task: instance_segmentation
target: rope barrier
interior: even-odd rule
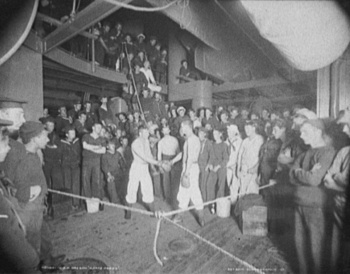
[[[144,210],[135,208],[113,203],[101,200],[99,200],[99,203],[109,206],[118,208],[130,211],[136,212],[141,214],[150,216],[154,216],[154,213],[149,211]],[[56,190],[48,189],[49,192],[58,194],[74,198],[85,200],[91,200],[91,198],[86,197],[69,193]]]
[[[162,220],[162,218],[160,218],[157,223],[156,231],[154,240],[153,245],[153,250],[154,256],[159,264],[162,266],[163,266],[163,263],[158,256],[157,251],[157,240],[159,235],[161,222]]]
[[[217,199],[200,204],[202,205],[191,206],[184,209],[175,210],[167,212],[155,212],[155,213],[135,208],[100,200],[99,203],[109,206],[131,211],[150,216],[154,216],[158,218],[156,229],[155,237],[153,243],[153,250],[154,256],[157,262],[163,267],[163,263],[160,259],[157,253],[157,242],[160,231],[161,221],[164,219],[187,232],[210,246],[224,254],[228,256],[237,262],[247,267],[248,269],[257,273],[264,274],[264,272],[258,269],[241,259],[237,257],[218,246],[212,243],[199,235],[180,225],[168,218],[170,216],[184,212],[195,208],[200,207],[211,204],[223,199],[228,199],[232,196],[227,196],[225,197],[217,198]],[[49,192],[58,194],[74,198],[85,200],[90,200],[91,198],[51,189],[48,189]],[[273,186],[275,184],[271,184],[260,187],[259,190]],[[242,193],[237,195],[240,196],[247,193]]]

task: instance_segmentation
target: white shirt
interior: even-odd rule
[[[148,83],[156,84],[156,83],[152,70],[150,69],[141,68],[140,71],[143,72],[146,77],[146,78],[148,81]]]

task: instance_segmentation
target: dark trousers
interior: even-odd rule
[[[175,173],[176,169],[173,168],[169,171],[171,172],[164,172],[162,175],[162,182],[164,197],[165,198],[167,202],[171,204],[172,200],[172,186],[171,188],[172,183],[175,179]],[[169,156],[171,155],[164,155],[163,153],[162,158],[162,160],[172,160],[175,156],[176,155]]]
[[[329,212],[321,208],[300,206],[297,206],[295,212],[295,240],[297,255],[299,269],[299,273],[329,273],[330,267],[331,249],[327,243],[332,237],[330,229],[332,226],[331,216]]]
[[[119,201],[117,191],[116,185],[117,183],[117,178],[115,178],[115,179],[111,181],[107,181],[107,190],[110,201],[110,202],[115,203],[117,203]]]
[[[100,158],[92,160],[84,161],[83,160],[82,171],[83,193],[85,197],[93,197],[101,199],[102,198],[101,183]]]
[[[49,188],[56,189],[62,189],[64,186],[64,181],[63,179],[61,166],[59,162],[50,162],[46,161],[43,167],[43,169],[47,184]]]
[[[269,181],[272,177],[277,167],[274,165],[270,165],[267,163],[261,163],[260,168],[259,166],[259,171],[261,178],[260,182],[261,180],[260,186],[263,186],[269,184]]]
[[[64,181],[64,185],[66,189],[70,189],[73,194],[80,195],[81,188],[80,173],[81,171],[79,166],[77,165],[72,165],[66,166],[68,165],[63,165],[62,168]],[[79,200],[73,197],[72,202],[73,206],[78,206],[79,204]]]
[[[207,197],[208,201],[213,200],[220,197],[224,197],[225,193],[226,179],[226,168],[221,168],[216,172],[210,171],[209,174],[207,185]]]
[[[37,251],[33,247],[27,240],[23,231],[17,223],[6,224],[0,223],[0,256],[1,260],[0,267],[0,273],[26,273],[24,274],[41,273],[36,270],[39,264],[39,257]]]
[[[209,172],[205,170],[206,166],[200,166],[200,170],[199,183],[200,190],[202,195],[203,201],[204,202],[208,201],[208,182]]]

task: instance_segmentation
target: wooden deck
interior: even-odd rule
[[[110,269],[109,273],[254,273],[232,259],[190,235],[181,229],[166,221],[162,222],[157,249],[159,257],[164,263],[163,267],[156,262],[152,251],[157,219],[135,213],[133,213],[130,221],[124,220],[124,211],[110,207],[101,212],[90,214],[82,212],[49,222],[54,235],[54,250],[56,254],[65,253],[69,260],[84,257],[94,258],[103,261]],[[274,243],[282,243],[277,238],[242,235],[235,219],[231,217],[223,219],[212,215],[205,209],[206,224],[202,229],[197,223],[191,213],[187,212],[182,215],[183,219],[182,225],[232,254],[266,273],[292,273],[291,269]],[[186,251],[174,251],[174,248],[169,248],[169,243],[177,239],[185,239],[191,247]],[[158,207],[166,211],[171,209],[163,202],[156,200]],[[136,207],[143,208],[140,204]]]

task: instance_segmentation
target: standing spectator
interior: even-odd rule
[[[104,174],[105,178],[107,182],[107,189],[109,198],[112,203],[117,203],[118,201],[117,187],[115,186],[119,183],[117,180],[118,176],[121,172],[122,171],[120,165],[120,154],[116,153],[116,149],[115,144],[113,141],[109,141],[107,147],[107,149],[106,154],[102,155],[101,164],[102,170]]]
[[[229,159],[229,149],[227,145],[224,141],[225,137],[224,136],[224,131],[220,129],[214,129],[213,133],[214,141],[213,145],[212,154],[210,155],[209,162],[208,166],[209,174],[207,185],[208,201],[213,200],[220,197],[224,197],[225,195],[227,163]],[[211,213],[215,214],[216,210],[215,208],[215,204],[211,204],[209,207]]]
[[[144,118],[147,122],[154,119],[153,112],[152,114],[153,103],[153,99],[149,97],[149,93],[148,89],[143,89],[142,92],[143,97],[141,98],[140,99],[141,106],[143,111]]]
[[[135,69],[134,73],[134,77],[136,88],[139,95],[143,90],[144,90],[148,88],[148,81],[145,74],[140,70],[141,68],[141,63],[137,62],[135,62],[134,65],[134,69]]]
[[[162,49],[160,57],[156,60],[156,67],[155,74],[156,80],[158,83],[165,84],[167,83],[167,71],[168,65],[167,56],[168,54],[166,49]]]
[[[225,110],[224,110],[219,113],[220,126],[221,128],[225,128],[226,130],[226,127],[230,124],[229,119],[228,112]]]
[[[84,111],[80,111],[78,115],[78,119],[73,123],[73,125],[77,133],[77,137],[80,138],[82,138],[83,135],[89,132],[86,127],[85,125],[86,121],[86,112]]]
[[[162,100],[162,96],[159,92],[155,92],[153,103],[153,108],[152,112],[154,117],[155,117],[155,122],[158,123],[160,122],[162,118],[166,118],[167,116],[165,105],[164,101]]]
[[[178,116],[175,118],[174,122],[177,134],[180,133],[180,127],[182,122],[186,120],[190,120],[188,116],[186,114],[185,116],[186,110],[183,106],[179,106],[177,109]]]
[[[21,273],[26,274],[38,273],[39,261],[39,257],[37,253],[26,238],[25,229],[22,220],[19,216],[19,212],[20,208],[18,202],[13,193],[14,187],[13,183],[7,178],[5,176],[3,171],[1,171],[0,178],[0,216],[3,216],[0,219],[0,255],[2,259],[0,270],[1,273]],[[4,161],[7,155],[10,150],[8,132],[6,126],[10,126],[13,122],[0,119],[0,162]]]
[[[102,198],[102,194],[100,173],[101,159],[101,155],[105,153],[107,149],[103,146],[104,140],[100,137],[100,133],[102,129],[102,125],[98,123],[95,123],[92,128],[92,134],[85,134],[82,138],[83,151],[82,154],[83,159],[82,164],[82,171],[83,193],[85,197],[91,197]]]
[[[65,187],[71,190],[73,194],[80,195],[81,189],[81,179],[80,175],[81,167],[81,144],[79,138],[76,138],[76,132],[74,126],[69,126],[64,129],[65,135],[65,139],[61,139],[61,162]],[[73,209],[77,209],[79,206],[79,200],[73,197],[72,202]]]
[[[134,42],[133,44],[133,40],[131,34],[127,33],[126,35],[125,33],[124,49],[124,53],[125,51],[126,55],[133,54],[134,57],[136,53],[136,48]]]
[[[163,138],[158,142],[158,146],[157,157],[158,161],[166,160],[167,161],[172,161],[180,152],[179,144],[178,140],[174,137],[170,135],[170,127],[167,125],[162,127]],[[176,169],[172,168],[171,171],[162,171],[162,184],[165,198],[168,203],[172,205],[173,202],[172,199],[173,196],[171,191],[175,182],[175,175]]]
[[[108,102],[108,97],[104,95],[100,97],[101,104],[98,110],[98,115],[100,123],[104,126],[106,126],[110,124],[111,122],[111,120],[109,116],[107,104]]]
[[[259,157],[259,152],[261,147],[264,142],[263,137],[257,133],[259,124],[257,120],[253,120],[251,121],[247,121],[245,127],[245,131],[247,138],[243,140],[241,148],[238,157],[237,175],[240,182],[240,195],[246,195],[244,194],[254,193],[259,194],[258,185],[256,181],[258,173]]]
[[[122,50],[122,43],[124,39],[123,27],[121,23],[116,21],[115,26],[110,32],[111,39],[115,42],[112,44],[114,44],[116,56],[119,56]]]
[[[272,179],[277,168],[277,159],[282,145],[282,141],[279,139],[277,139],[272,136],[268,136],[266,141],[265,142],[262,146],[260,152],[260,162],[259,167],[260,181],[260,185],[263,186],[269,184],[269,180]],[[276,136],[276,131],[275,134]]]
[[[229,122],[232,124],[234,124],[238,126],[238,119],[237,119],[239,115],[239,113],[238,108],[234,106],[230,106],[228,109],[229,113]]]
[[[97,29],[97,33],[99,34],[98,43],[96,43],[96,54],[95,59],[97,63],[101,66],[106,65],[105,60],[107,60],[108,59],[107,54],[111,53],[110,52],[109,47],[111,43],[110,38],[110,23],[108,22],[104,22],[103,26],[101,29]]]
[[[338,272],[343,272],[349,269],[349,247],[350,243],[349,238],[349,217],[350,205],[349,207],[350,200],[349,189],[350,165],[350,146],[348,141],[348,145],[342,148],[337,154],[330,168],[323,179],[324,184],[326,188],[334,191],[333,202],[333,210],[334,236],[333,249],[335,252],[333,259],[338,261],[332,263],[337,265],[331,269],[331,271]],[[340,117],[338,117],[337,123],[343,125],[343,132],[350,138],[350,110],[346,109]]]
[[[204,126],[208,124],[210,125],[211,129],[211,130],[215,128],[218,128],[220,125],[218,121],[218,120],[213,117],[213,113],[212,109],[208,108],[206,108],[205,114],[205,118],[203,123],[204,125]]]
[[[127,113],[122,112],[117,114],[116,114],[118,118],[118,122],[117,127],[123,131],[125,131],[125,132],[127,135],[130,134],[130,125],[127,119],[126,114]]]
[[[149,136],[149,130],[141,125],[139,131],[139,136],[132,144],[133,161],[129,173],[129,179],[127,191],[126,202],[129,207],[136,203],[137,197],[137,192],[140,184],[141,186],[142,199],[145,204],[146,203],[151,211],[155,213],[154,203],[153,186],[151,177],[149,171],[149,164],[158,165],[159,167],[160,162],[155,160],[152,155],[148,138]],[[131,212],[126,210],[125,218],[130,220],[131,216]]]
[[[226,141],[225,141],[229,148],[229,159],[227,163],[227,174],[226,178],[228,186],[230,191],[232,205],[236,203],[238,196],[239,186],[239,182],[237,174],[238,155],[242,144],[242,140],[239,132],[238,125],[232,124],[227,126],[227,131],[228,137]]]
[[[201,126],[204,126],[204,123],[203,125],[205,118],[205,109],[206,108],[202,107],[198,109],[197,110],[197,116],[201,124]]]
[[[299,273],[320,273],[323,271],[329,272],[329,265],[328,265],[329,254],[326,254],[331,250],[325,250],[328,235],[330,235],[329,227],[331,216],[328,203],[329,193],[322,185],[322,179],[331,165],[335,154],[334,149],[326,144],[324,137],[324,123],[319,119],[305,121],[300,128],[301,138],[306,144],[310,145],[310,149],[300,155],[294,162],[290,172],[290,182],[296,186],[295,192],[295,201],[296,205],[295,212],[295,240],[299,269]]]
[[[194,80],[200,80],[201,78],[198,72],[194,71],[189,69],[187,60],[182,60],[181,63],[181,67],[179,73],[179,75],[184,77],[186,78],[190,78]],[[185,79],[180,79],[180,83],[189,82]]]
[[[49,113],[48,108],[44,108],[43,111],[43,116],[39,118],[39,121],[43,123],[44,125],[45,123],[46,119],[50,117],[51,117]]]
[[[146,57],[144,51],[139,51],[138,50],[137,55],[133,60],[133,64],[137,63],[140,64],[140,68],[143,68],[144,66],[144,62],[146,61]]]
[[[140,70],[146,77],[148,83],[147,86],[150,90],[152,92],[160,92],[162,89],[162,87],[158,85],[156,81],[155,80],[151,67],[151,63],[150,62],[146,60],[144,63],[144,66]]]
[[[212,143],[208,138],[208,132],[204,127],[200,127],[198,131],[198,136],[201,144],[199,157],[198,159],[198,163],[200,171],[199,180],[200,184],[199,185],[201,191],[202,197],[204,202],[208,201],[208,186],[207,184],[209,175],[209,171],[207,167],[208,167],[210,155],[212,155],[213,151],[213,147]]]
[[[64,255],[56,258],[52,257],[52,245],[50,231],[48,224],[43,220],[43,213],[45,209],[44,201],[48,191],[47,188],[45,176],[42,169],[42,165],[37,153],[39,149],[44,149],[49,140],[47,136],[47,132],[42,124],[38,122],[29,121],[24,123],[21,127],[19,133],[22,141],[25,147],[26,153],[17,166],[14,175],[14,184],[17,190],[16,196],[23,210],[23,223],[26,228],[26,238],[40,256],[46,266],[50,266],[54,261],[58,262],[64,260]]]
[[[68,118],[70,119],[71,123],[74,123],[77,118],[78,120],[78,115],[81,110],[81,102],[82,101],[78,100],[74,102],[73,109],[70,109],[68,112]]]
[[[71,124],[72,120],[68,117],[66,108],[65,106],[61,106],[58,111],[59,113],[55,120],[55,130],[56,132],[60,137],[63,136],[63,129],[67,126]]]
[[[188,112],[190,120],[194,123],[193,124],[194,129],[199,129],[197,128],[201,127],[201,123],[199,119],[196,115],[196,111],[192,109],[189,109]]]
[[[90,133],[92,129],[92,127],[98,120],[98,118],[94,111],[92,109],[92,102],[90,101],[86,101],[84,105],[85,107],[85,111],[84,109],[86,116],[85,127]]]
[[[151,36],[149,41],[146,46],[146,52],[148,61],[149,60],[151,68],[154,68],[155,63],[157,59],[157,51],[156,47],[157,39],[155,36]]]
[[[140,52],[141,52],[145,53],[146,51],[145,35],[142,33],[141,33],[137,35],[137,42],[135,43],[136,49]]]
[[[62,176],[61,161],[61,154],[62,154],[60,138],[59,137],[54,130],[55,124],[53,119],[47,119],[45,124],[45,128],[47,132],[47,136],[49,139],[49,141],[43,149],[44,161],[43,169],[47,186],[52,189],[61,189],[65,188],[64,181]],[[49,193],[48,200],[48,214],[52,216],[52,197]]]

